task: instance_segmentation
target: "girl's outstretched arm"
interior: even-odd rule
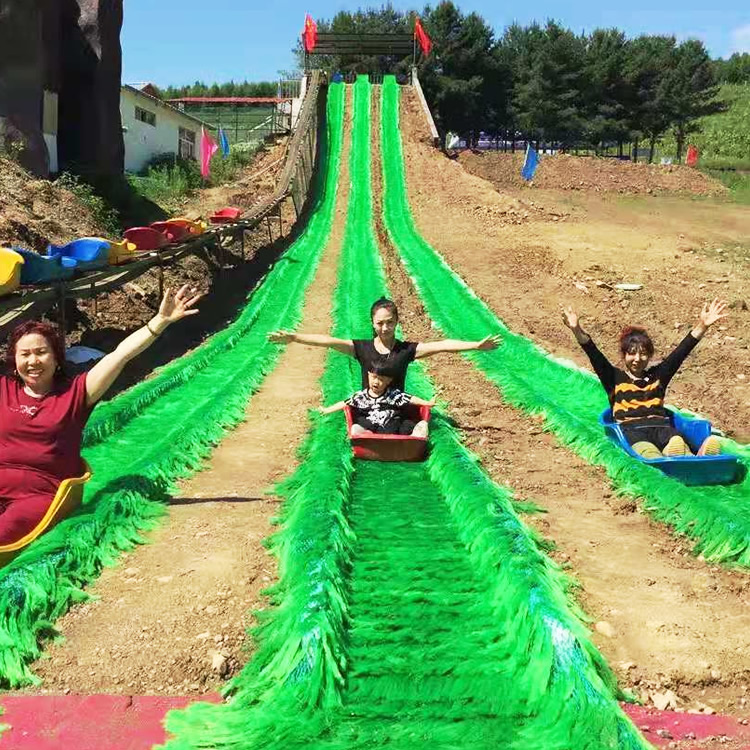
[[[327,407],[320,407],[319,410],[322,414],[330,414],[344,409],[346,405],[346,401],[339,401]]]
[[[609,361],[598,349],[589,335],[581,328],[578,314],[569,306],[562,311],[562,318],[565,325],[571,329],[577,341],[581,345],[588,357],[594,370],[608,395],[613,391],[615,383],[615,369]]]
[[[275,343],[297,343],[334,349],[350,356],[354,356],[354,345],[352,340],[347,340],[335,338],[324,334],[304,334],[281,330],[273,332],[268,335],[269,340]]]
[[[409,403],[419,406],[433,407],[436,405],[436,401],[433,399],[428,401],[418,397],[411,395]]]
[[[465,341],[448,339],[431,342],[421,342],[417,344],[415,358],[419,359],[443,352],[486,351],[497,349],[500,339],[500,334],[494,334],[486,337],[479,341]]]

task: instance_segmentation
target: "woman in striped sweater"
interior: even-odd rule
[[[649,365],[655,351],[652,340],[644,328],[636,326],[625,327],[620,336],[619,343],[624,369],[613,366],[581,327],[577,313],[570,306],[563,311],[563,321],[573,332],[578,342],[586,353],[609,398],[614,419],[621,424],[623,433],[636,452],[648,459],[664,456],[681,456],[692,455],[687,443],[671,424],[664,402],[667,386],[682,363],[711,325],[727,315],[727,302],[715,299],[703,306],[699,320],[694,327],[668,356],[655,365]],[[698,451],[698,455],[714,455],[720,453],[720,445],[716,436],[709,436]]]

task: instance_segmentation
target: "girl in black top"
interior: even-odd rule
[[[371,318],[375,334],[374,339],[356,340],[339,339],[323,334],[304,334],[285,331],[279,331],[269,334],[270,340],[277,343],[297,343],[332,348],[354,357],[360,363],[362,376],[362,388],[368,388],[367,373],[373,364],[387,364],[394,374],[393,387],[400,390],[405,390],[405,378],[408,365],[414,360],[444,352],[457,352],[474,350],[485,351],[496,349],[499,341],[499,335],[488,336],[480,341],[471,342],[448,339],[431,342],[405,342],[396,338],[395,333],[398,322],[398,312],[395,304],[390,299],[380,298],[371,307]]]
[[[646,458],[692,455],[688,445],[671,424],[664,403],[666,388],[679,367],[710,326],[727,315],[726,302],[715,299],[703,306],[699,321],[674,350],[657,365],[648,366],[655,350],[651,339],[645,329],[633,326],[623,329],[620,338],[620,349],[625,369],[615,368],[599,350],[590,337],[581,327],[577,313],[569,306],[563,313],[563,321],[572,331],[587,355],[609,398],[614,420],[621,423],[623,433],[635,451]],[[709,436],[700,449],[698,455],[716,455],[721,450],[716,436]]]

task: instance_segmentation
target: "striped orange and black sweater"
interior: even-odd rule
[[[668,356],[657,364],[648,368],[641,379],[634,380],[623,370],[612,365],[600,351],[591,339],[586,343],[581,345],[588,357],[608,396],[615,421],[635,426],[669,424],[669,417],[664,405],[666,388],[679,367],[699,341],[689,333]]]

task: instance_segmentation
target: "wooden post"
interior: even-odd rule
[[[90,285],[91,294],[93,298],[94,302],[94,311],[95,317],[98,313],[98,295],[95,294],[95,285],[93,281]]]
[[[282,205],[280,201],[277,207],[279,223],[279,232],[281,238],[283,235],[282,208]]]
[[[162,262],[161,256],[157,256],[158,265],[159,287],[159,304],[164,295],[164,278]]]
[[[243,262],[245,259],[245,231],[243,228],[241,235],[241,255]]]
[[[265,220],[266,218],[266,223],[268,231],[269,239],[269,243],[272,243],[273,241],[272,233],[271,228],[270,219],[269,215],[266,215]]]

